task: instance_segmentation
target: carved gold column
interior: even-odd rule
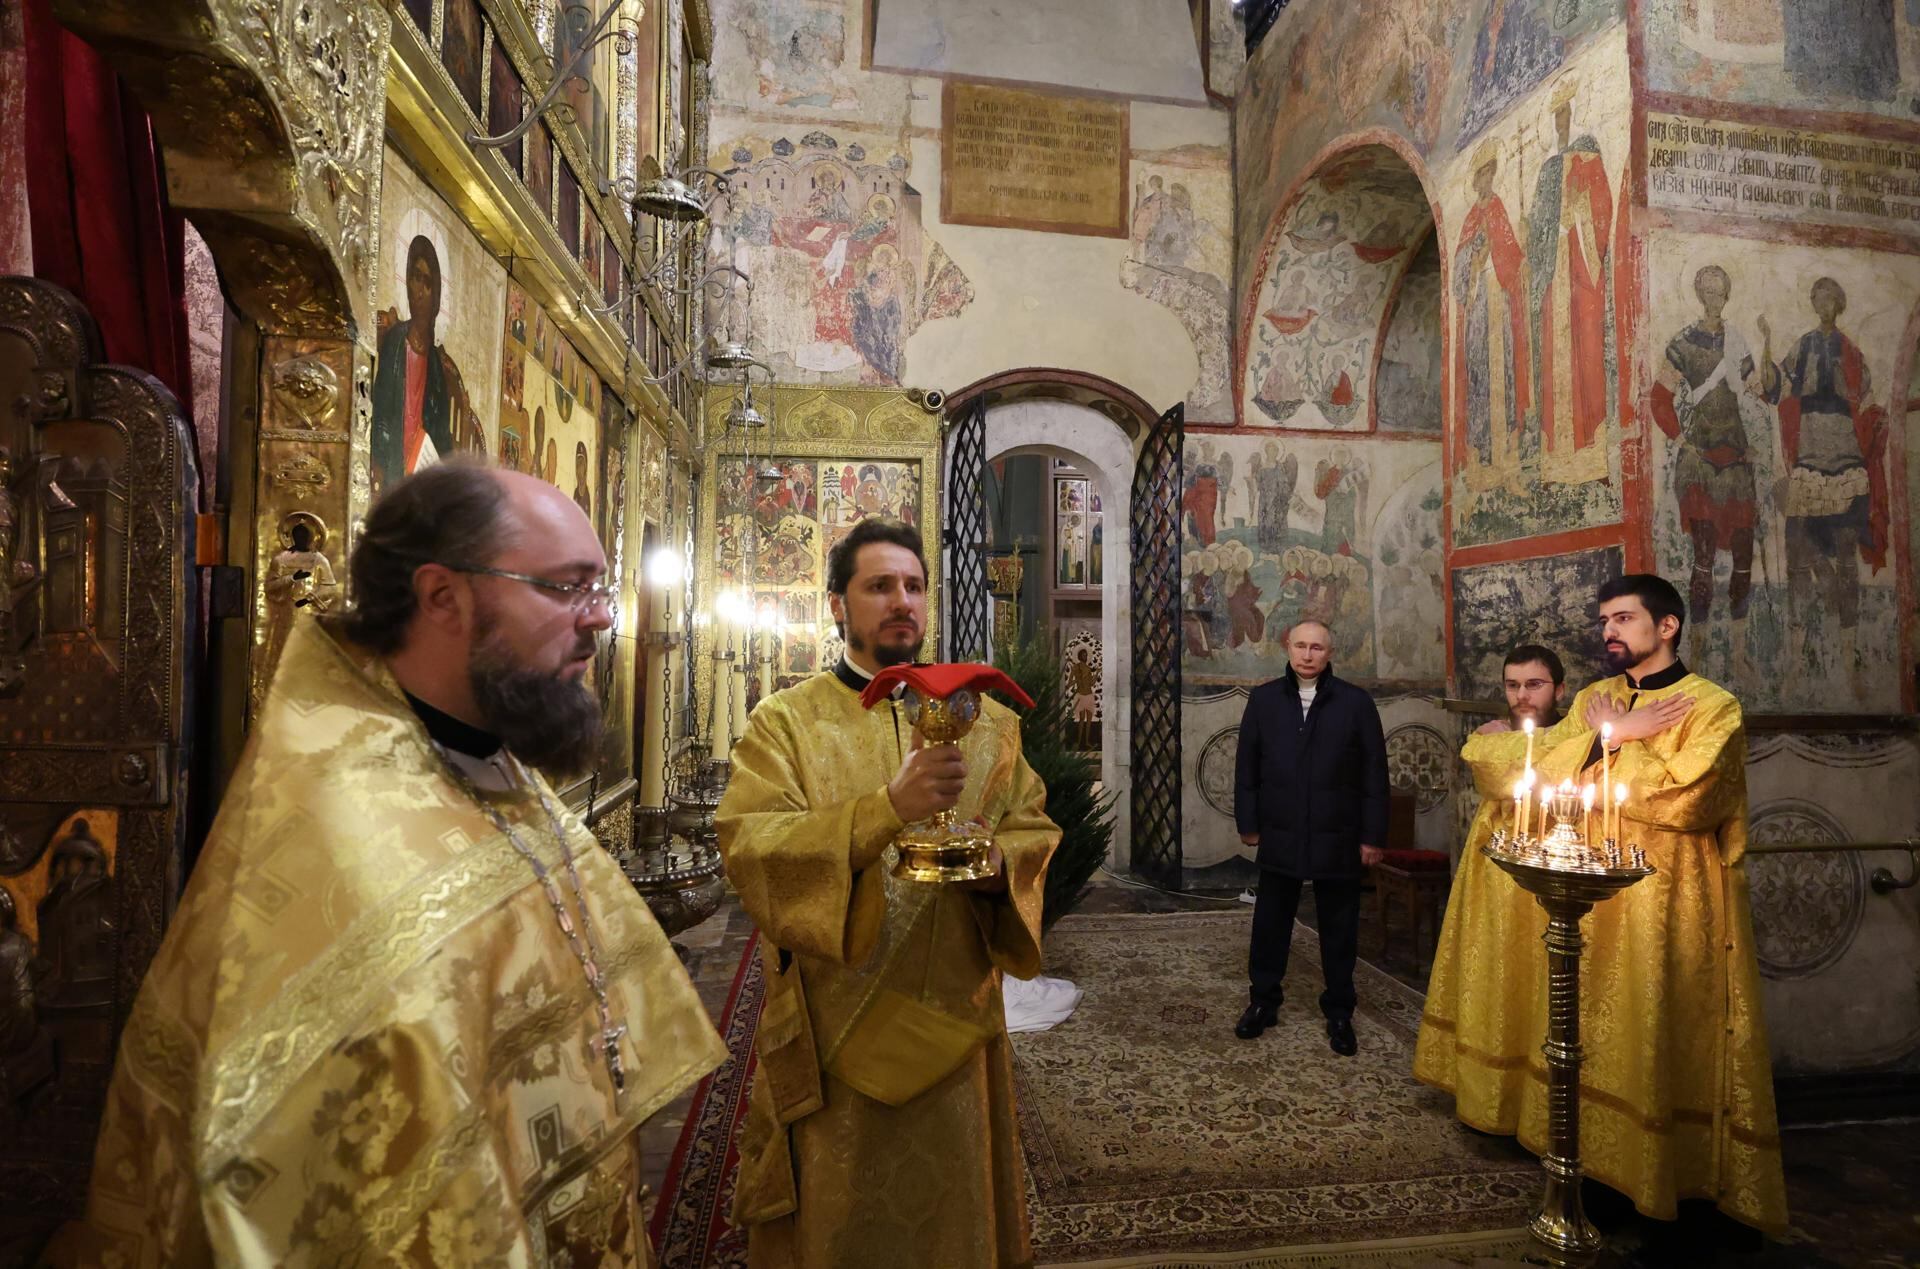
[[[379,181],[391,19],[384,5],[360,0],[53,0],[58,20],[97,47],[135,90],[164,149],[169,200],[193,222],[213,253],[224,289],[245,322],[231,349],[236,375],[229,439],[234,493],[226,517],[222,564],[235,571],[215,582],[215,679],[222,689],[221,749],[230,751],[247,706],[269,676],[280,630],[269,588],[277,556],[296,550],[296,527],[342,588],[353,523],[366,507]],[[236,622],[246,634],[231,638],[223,628]]]

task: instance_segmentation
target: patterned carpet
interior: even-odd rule
[[[1476,1137],[1456,1127],[1444,1097],[1414,1082],[1409,1072],[1422,997],[1363,962],[1358,968],[1360,1054],[1345,1060],[1329,1052],[1318,1010],[1318,948],[1314,932],[1296,924],[1287,1003],[1277,1026],[1251,1044],[1230,1033],[1245,1001],[1244,966],[1250,912],[1069,916],[1047,936],[1047,973],[1075,980],[1087,993],[1075,1017],[1053,1030],[1012,1037],[1036,1257],[1040,1264],[1285,1269],[1469,1265],[1517,1256],[1539,1183],[1538,1164],[1509,1143]],[[745,1239],[726,1221],[738,1165],[737,1137],[754,1068],[752,1047],[761,1005],[760,957],[749,942],[719,1023],[731,1055],[694,1093],[651,1228],[660,1263],[668,1269],[734,1269],[745,1264]]]
[[[1364,962],[1359,966],[1358,1057],[1332,1055],[1318,1010],[1318,947],[1314,932],[1296,924],[1287,996],[1279,1024],[1254,1043],[1238,1040],[1230,1029],[1246,1003],[1244,971],[1250,912],[1066,917],[1047,937],[1047,973],[1076,981],[1087,993],[1078,1014],[1052,1031],[1014,1036],[1020,1119],[1031,1176],[1035,1252],[1042,1264],[1313,1247],[1320,1260],[1225,1257],[1228,1264],[1356,1263],[1331,1245],[1421,1239],[1523,1227],[1541,1183],[1538,1164],[1507,1142],[1480,1138],[1456,1126],[1445,1098],[1417,1083],[1409,1073],[1422,998]]]
[[[739,1164],[738,1136],[756,1063],[753,1048],[762,1006],[762,964],[755,934],[747,943],[721,1019],[721,1031],[730,1056],[697,1086],[666,1176],[650,1230],[659,1263],[666,1269],[728,1269],[746,1264],[745,1235],[731,1226],[729,1216]]]

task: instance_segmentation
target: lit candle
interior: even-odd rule
[[[1623,836],[1621,824],[1621,809],[1628,795],[1628,786],[1623,782],[1615,785],[1615,794],[1613,815],[1614,829],[1616,840]]]
[[[1529,774],[1533,767],[1532,761],[1534,740],[1535,724],[1531,718],[1522,721],[1522,730],[1526,738],[1525,769]]]
[[[1549,813],[1552,800],[1556,791],[1554,786],[1550,783],[1543,783],[1540,789],[1540,819],[1538,829],[1538,835],[1544,838],[1549,833]]]
[[[1590,851],[1594,845],[1592,833],[1592,813],[1595,800],[1596,788],[1591,782],[1582,788],[1583,822],[1583,836],[1587,847]],[[1603,812],[1603,831],[1604,829],[1604,810]]]
[[[1604,722],[1600,729],[1602,748],[1603,778],[1600,786],[1602,793],[1602,839],[1608,838],[1610,791],[1610,750],[1612,731],[1611,722]]]
[[[1516,782],[1513,792],[1515,805],[1512,830],[1516,839],[1524,835],[1525,826],[1524,821],[1524,810],[1526,802],[1527,786],[1523,780]]]

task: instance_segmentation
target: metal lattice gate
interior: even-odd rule
[[[1131,494],[1130,525],[1132,668],[1130,810],[1130,868],[1137,876],[1174,889],[1182,884],[1181,805],[1179,523],[1185,405],[1176,405],[1155,422],[1137,459]]]
[[[951,662],[990,661],[992,655],[986,570],[987,522],[982,482],[985,470],[986,404],[983,396],[969,404],[949,435],[947,519],[943,538],[947,553],[948,614],[945,658]]]

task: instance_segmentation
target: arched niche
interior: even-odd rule
[[[1447,672],[1444,465],[1446,354],[1444,315],[1447,269],[1435,207],[1418,160],[1385,140],[1363,135],[1337,141],[1306,168],[1280,201],[1248,286],[1239,334],[1238,428],[1187,430],[1182,511],[1182,755],[1189,796],[1183,800],[1183,866],[1187,885],[1230,885],[1250,880],[1252,864],[1232,822],[1234,744],[1250,688],[1286,672],[1284,632],[1302,617],[1326,621],[1334,631],[1336,673],[1371,690],[1382,707],[1394,784],[1417,797],[1417,844],[1443,846],[1451,830],[1451,763],[1435,761],[1453,727],[1429,699],[1445,691]]]

